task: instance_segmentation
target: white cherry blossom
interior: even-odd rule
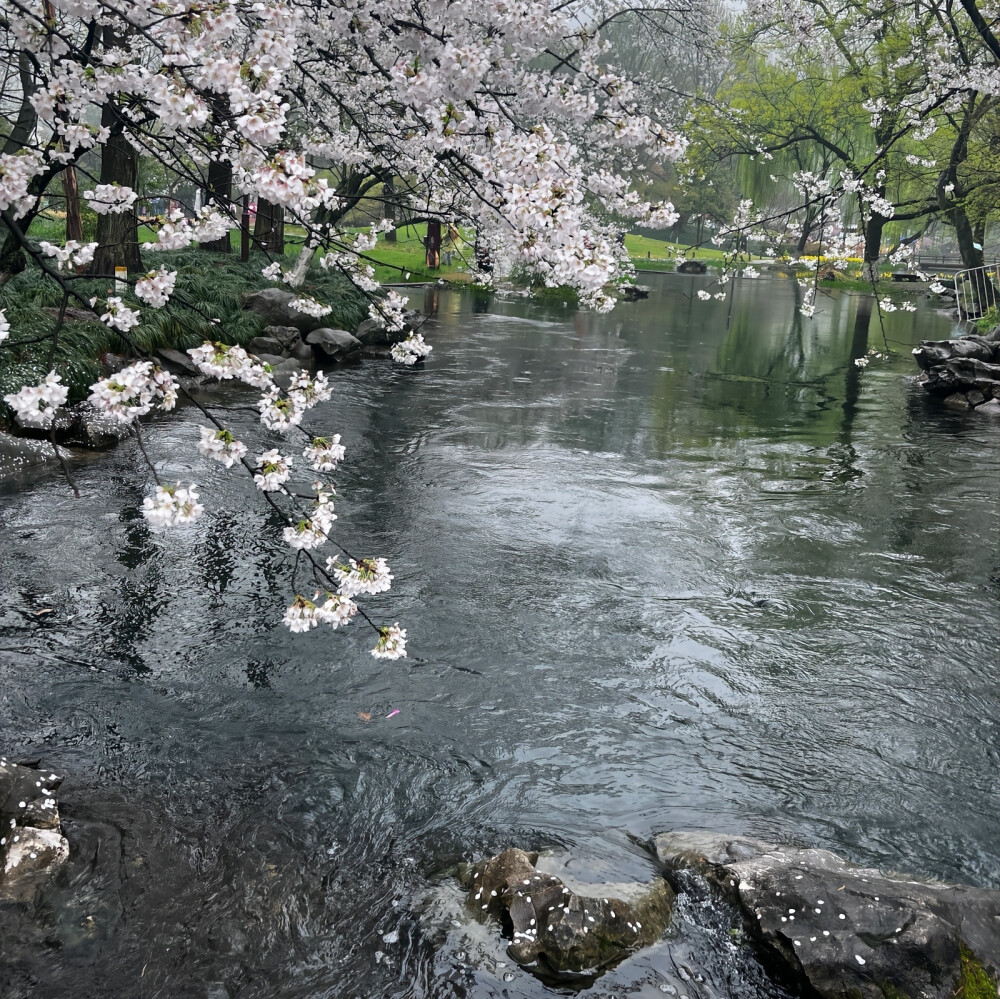
[[[390,626],[379,629],[379,637],[376,647],[370,651],[374,658],[393,660],[406,657],[406,629],[400,628],[398,622]]]
[[[357,561],[352,558],[348,559],[348,565],[341,564],[334,557],[327,560],[327,568],[332,571],[339,584],[338,588],[340,593],[351,598],[363,593],[376,594],[389,590],[394,577],[384,558],[370,558]]]
[[[199,496],[193,484],[186,488],[179,483],[175,485],[157,486],[152,496],[145,497],[142,506],[142,514],[152,527],[165,528],[194,522],[202,513],[205,507],[199,502]]]
[[[284,457],[275,448],[260,455],[256,466],[258,470],[254,476],[254,480],[260,490],[267,492],[277,491],[281,489],[283,484],[290,478],[292,459]]]
[[[345,448],[340,443],[341,435],[335,434],[329,439],[321,437],[313,438],[312,443],[303,450],[303,456],[315,471],[326,472],[335,470],[339,461],[345,457]]]
[[[6,394],[3,399],[14,411],[16,420],[23,426],[31,428],[45,429],[51,426],[57,409],[67,401],[69,391],[61,382],[61,376],[54,371],[50,371],[41,384],[25,386],[15,393]]]
[[[198,444],[198,452],[230,468],[247,454],[247,446],[236,439],[229,430],[206,427],[200,427],[201,439]]]

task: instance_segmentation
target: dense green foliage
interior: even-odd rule
[[[174,296],[170,311],[142,308],[142,322],[124,335],[96,320],[64,322],[54,345],[48,337],[63,300],[60,288],[35,268],[29,268],[0,289],[0,302],[15,332],[0,353],[0,394],[16,391],[21,385],[38,383],[54,365],[70,387],[70,399],[80,399],[100,373],[100,359],[109,352],[131,356],[138,351],[165,346],[184,350],[211,339],[233,344],[243,344],[258,334],[262,325],[256,316],[242,310],[242,295],[266,285],[259,272],[267,260],[255,253],[246,264],[232,257],[196,249],[156,254],[155,264],[178,270],[184,292]],[[334,308],[326,323],[339,328],[353,329],[368,315],[367,301],[344,277],[313,268],[302,290]],[[104,280],[73,281],[73,291],[81,297],[69,300],[69,308],[85,308],[88,297],[104,298],[116,292]],[[140,305],[129,292],[122,298],[133,307]]]

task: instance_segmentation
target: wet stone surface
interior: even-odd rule
[[[624,959],[638,948],[658,940],[669,923],[674,895],[667,882],[657,878],[648,884],[591,886],[594,894],[581,894],[566,886],[557,876],[536,870],[537,855],[513,848],[471,868],[464,877],[469,890],[467,905],[474,915],[499,919],[513,941],[508,950],[511,957],[543,978],[572,980],[578,976],[592,976]]]
[[[776,846],[749,838],[682,832],[662,834],[655,839],[658,856],[669,867],[695,869],[742,908],[750,930],[789,978],[801,980],[823,999],[845,999],[849,996],[884,999],[885,995],[950,999],[963,991],[963,965],[973,964],[996,983],[1000,969],[1000,891],[930,882],[856,866],[828,850]]]
[[[39,771],[0,757],[0,899],[28,900],[40,884],[69,858],[69,844],[61,834],[58,808],[54,793],[62,780],[56,774]]]

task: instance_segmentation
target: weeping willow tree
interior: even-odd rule
[[[864,240],[864,270],[869,277],[877,277],[883,239],[890,217],[907,224],[939,210],[933,194],[938,171],[926,136],[906,114],[906,106],[924,83],[918,71],[908,76],[891,69],[910,50],[911,30],[903,18],[887,17],[878,36],[867,39],[861,52],[845,48],[835,26],[827,26],[831,36],[826,50],[803,47],[784,25],[740,22],[731,34],[729,71],[712,99],[694,109],[692,135],[696,159],[733,162],[743,195],[773,216],[796,220],[796,246],[800,253],[819,224],[819,202],[802,191],[837,190],[846,179],[863,178],[865,199],[846,194],[841,205],[842,222],[859,224]]]

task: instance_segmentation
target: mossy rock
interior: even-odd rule
[[[954,999],[997,999],[1000,989],[997,982],[987,972],[975,954],[963,943],[960,946],[960,959],[961,965],[959,979],[956,986]]]
[[[467,907],[479,918],[496,918],[512,941],[507,953],[517,962],[546,981],[579,983],[581,975],[592,977],[620,962],[635,950],[659,940],[670,921],[674,892],[662,877],[645,884],[591,885],[585,895],[582,886],[573,891],[558,876],[536,869],[537,855],[513,848],[461,872],[460,879],[468,888]]]

